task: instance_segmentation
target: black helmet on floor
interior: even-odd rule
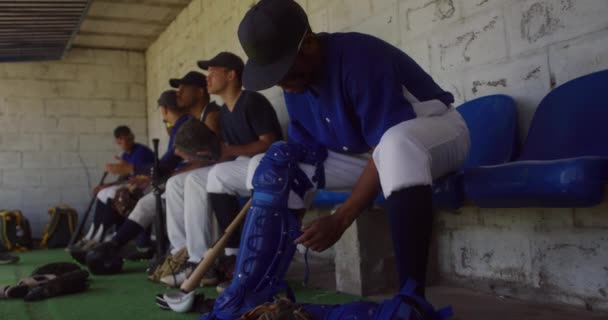
[[[117,252],[118,251],[115,244],[111,242],[106,242],[99,245],[88,252],[86,256],[86,263],[89,270],[92,274],[99,275],[107,275],[120,273],[122,271],[123,259]]]

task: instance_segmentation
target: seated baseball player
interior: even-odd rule
[[[170,137],[166,152],[159,161],[160,173],[161,176],[169,177],[173,174],[178,174],[206,164],[193,162],[184,162],[182,158],[175,154],[174,142],[176,136],[185,124],[194,119],[201,119],[205,124],[209,117],[190,113],[191,109],[180,107],[179,105],[177,92],[173,90],[167,90],[161,95],[158,101],[159,109],[164,122],[170,125],[169,133]],[[156,213],[156,204],[154,194],[150,191],[138,201],[128,218],[111,240],[93,248],[92,251],[97,254],[87,254],[87,264],[90,269],[100,268],[101,262],[113,259],[120,257],[120,249],[127,243],[134,238],[141,232],[153,224]],[[140,178],[139,183],[149,185],[151,181],[142,181]],[[206,127],[210,136],[215,134]],[[212,126],[217,128],[219,124],[213,122]],[[204,114],[204,110],[198,108],[194,111],[200,111]],[[212,114],[217,111],[207,112],[207,115]],[[145,189],[145,185],[140,186]]]
[[[117,190],[126,183],[129,178],[136,174],[148,174],[148,172],[143,172],[154,162],[154,153],[146,146],[135,142],[135,137],[129,127],[125,126],[119,126],[114,131],[114,136],[116,143],[123,152],[120,157],[116,157],[117,162],[106,164],[105,169],[109,173],[119,176],[118,180],[114,182],[99,185],[94,188],[93,192],[97,198],[93,223],[84,237],[76,246],[82,247],[86,244],[85,248],[102,241],[106,233],[110,227],[121,224],[124,219],[113,210],[110,203],[114,197]]]
[[[221,152],[220,163],[184,174],[173,176],[167,183],[166,199],[167,203],[167,228],[173,254],[183,247],[187,247],[188,259],[176,273],[162,278],[161,282],[173,286],[179,286],[192,272],[214,242],[211,230],[212,217],[207,188],[227,196],[222,199],[230,206],[237,202],[236,195],[249,196],[250,192],[246,188],[246,178],[250,157],[265,152],[272,143],[282,138],[282,132],[275,112],[269,101],[262,94],[242,89],[241,77],[244,65],[242,60],[234,54],[222,51],[211,60],[199,62],[199,66],[208,72],[207,80],[209,92],[221,97],[224,102],[220,114],[223,141]],[[236,255],[240,238],[236,234],[226,248],[226,255]],[[220,213],[216,215],[221,229],[226,228],[234,215],[224,215]],[[212,273],[202,281],[203,285],[215,285],[219,280]],[[231,188],[221,189],[218,185],[220,179],[226,181]]]
[[[375,37],[358,33],[313,33],[306,14],[294,0],[261,0],[248,11],[239,26],[239,41],[249,58],[243,76],[246,89],[263,90],[278,84],[283,90],[290,121],[288,141],[274,143],[266,153],[251,160],[251,168],[257,167],[251,181],[254,191],[242,234],[242,243],[232,284],[216,299],[213,311],[205,315],[203,319],[265,319],[270,308],[260,305],[272,303],[275,295],[287,287],[284,278],[298,243],[314,251],[323,251],[335,244],[354,221],[373,201],[380,191],[385,197],[401,291],[392,299],[381,303],[357,302],[341,305],[303,305],[281,312],[285,318],[314,319],[404,320],[441,319],[450,314],[446,309],[437,313],[423,297],[433,213],[431,185],[434,179],[457,170],[466,159],[470,145],[468,129],[463,119],[452,106],[453,96],[439,87],[421,67],[401,50]],[[299,218],[315,189],[352,189],[350,196],[334,213],[302,226]]]

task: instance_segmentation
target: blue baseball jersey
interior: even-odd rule
[[[154,153],[148,147],[138,143],[136,143],[130,153],[124,152],[121,155],[121,159],[132,165],[133,165],[135,175],[136,174],[149,174],[149,172],[141,172],[153,164],[154,160]]]
[[[405,97],[406,88],[419,102],[436,99],[449,106],[454,100],[452,94],[441,89],[430,76],[413,59],[397,48],[373,36],[357,33],[341,33],[323,34],[319,35],[324,59],[320,74],[304,93],[284,93],[288,113],[293,126],[304,129],[317,142],[331,150],[342,153],[365,153],[378,144],[383,134],[394,125],[417,117],[409,100]],[[301,143],[296,136],[289,134],[290,141]]]
[[[159,161],[160,171],[165,174],[178,169],[186,164],[183,159],[175,154],[174,141],[175,136],[179,130],[182,125],[192,116],[188,114],[181,116],[176,122],[170,131],[170,135],[166,151]]]
[[[169,175],[173,171],[178,169],[184,165],[185,163],[182,158],[175,154],[174,142],[174,138],[179,129],[191,116],[187,113],[179,118],[171,129],[169,133],[169,140],[167,146],[167,150],[159,160],[159,170],[161,175]],[[150,174],[151,170],[153,166],[153,161],[150,165],[143,169],[142,168],[143,174]]]

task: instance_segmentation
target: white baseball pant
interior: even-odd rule
[[[417,118],[397,124],[385,132],[372,154],[355,155],[343,154],[330,151],[324,164],[325,172],[325,190],[348,190],[354,186],[367,163],[370,156],[373,158],[379,174],[380,182],[384,196],[388,198],[393,191],[397,191],[407,187],[418,185],[431,185],[433,180],[454,171],[458,170],[466,159],[470,146],[468,129],[461,115],[453,108],[447,108],[440,102],[436,100],[413,104]],[[312,201],[316,190],[312,190],[301,198],[291,191],[289,199],[289,208],[294,209],[308,208]],[[259,155],[251,158],[247,180],[247,188],[252,189],[251,180],[255,171],[263,155]],[[315,166],[300,163],[300,167],[308,176],[310,180],[314,174]]]

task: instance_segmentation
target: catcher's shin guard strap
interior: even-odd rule
[[[303,309],[316,320],[371,320],[374,313],[378,306],[376,303],[359,301],[360,302],[354,302],[342,305],[331,305],[309,304],[303,305]],[[388,318],[383,320],[389,320]]]
[[[356,302],[340,305],[315,305],[313,304],[303,305],[304,310],[318,320],[441,320],[446,319],[452,316],[452,310],[449,306],[436,312],[432,305],[423,298],[413,293],[417,286],[416,281],[409,279],[399,293],[393,299],[384,301],[380,305],[369,302]]]
[[[253,178],[254,192],[251,205],[243,229],[233,282],[216,300],[210,319],[236,319],[246,312],[266,302],[271,302],[274,296],[282,290],[288,290],[283,279],[296,249],[294,241],[301,233],[300,224],[295,214],[286,207],[290,190],[301,196],[313,186],[298,166],[298,162],[302,160],[306,154],[306,150],[303,146],[281,142],[271,146],[257,168]]]
[[[409,278],[400,291],[393,299],[382,302],[379,306],[375,313],[374,320],[394,319],[415,320],[441,320],[446,319],[452,316],[452,308],[449,306],[436,311],[432,305],[422,297],[415,294],[415,291],[418,285],[415,280]]]

